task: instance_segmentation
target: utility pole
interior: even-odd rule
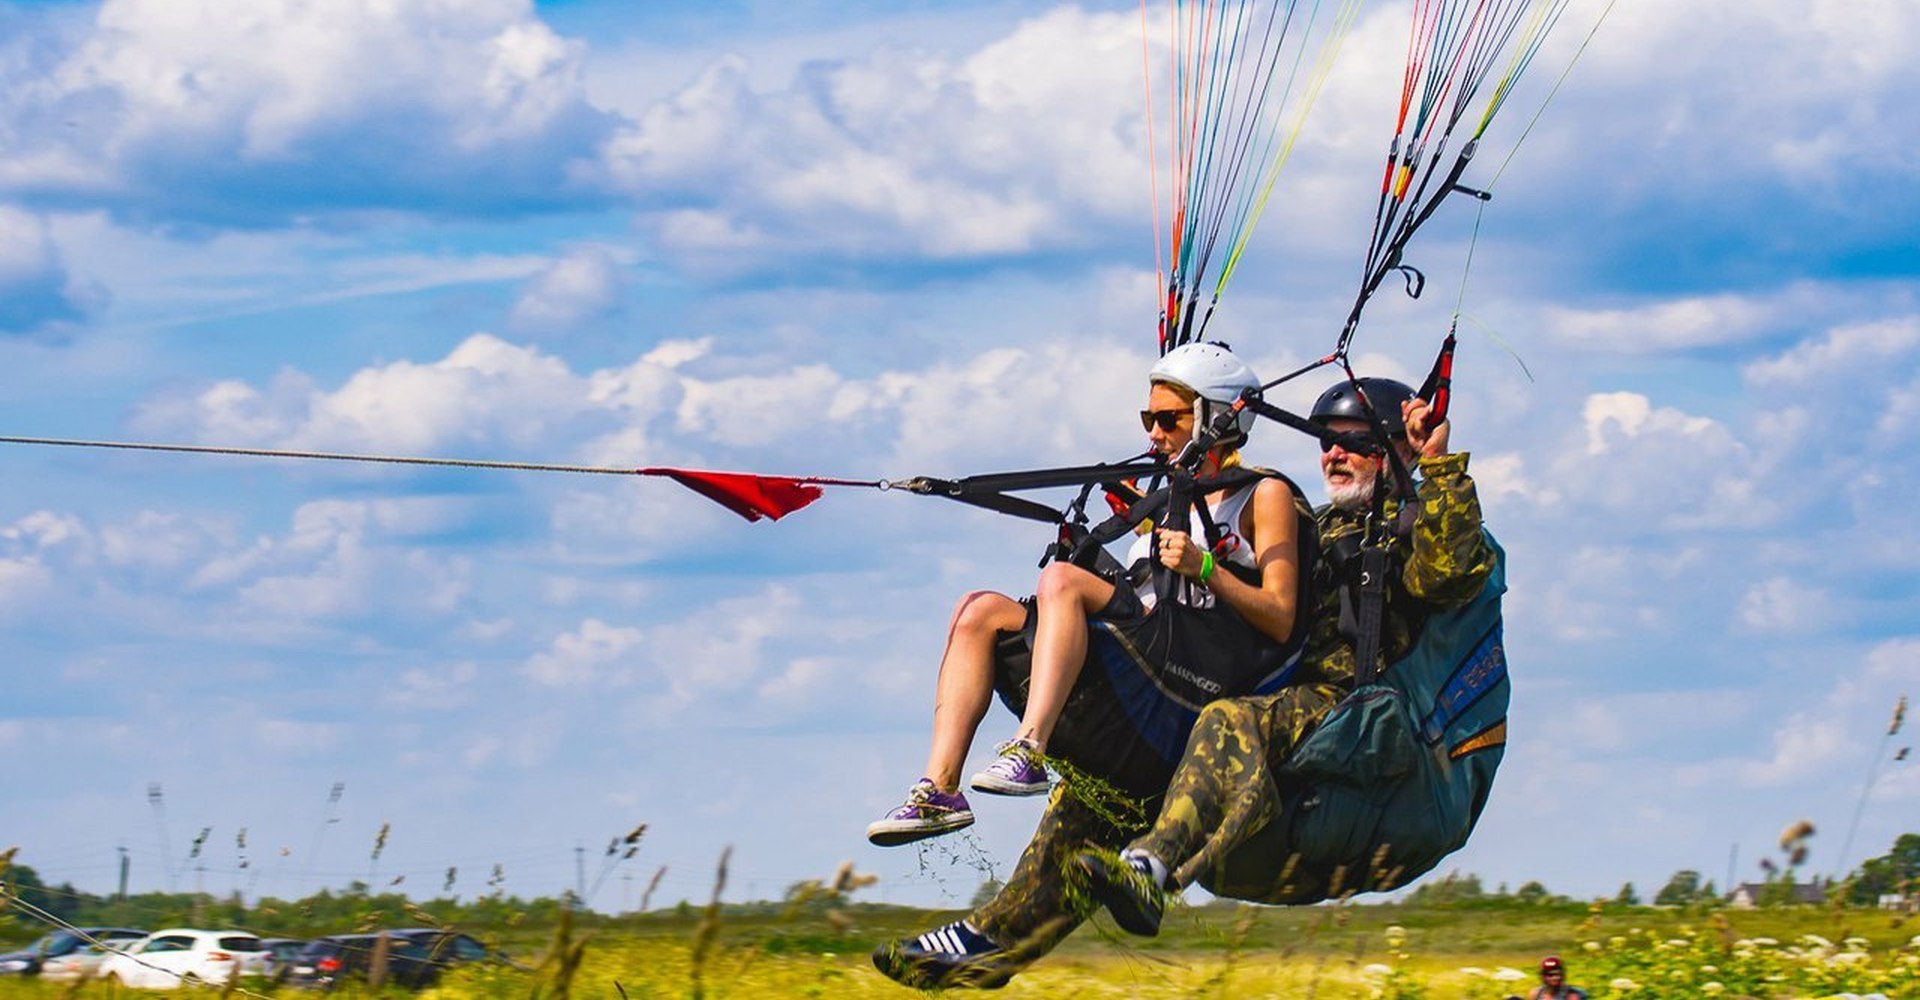
[[[576,859],[576,888],[574,898],[574,909],[579,910],[584,908],[585,883],[584,872],[584,845],[577,845],[575,849]]]
[[[130,865],[128,849],[124,846],[119,846],[117,850],[119,855],[119,871],[117,901],[124,903],[128,897],[128,888]]]

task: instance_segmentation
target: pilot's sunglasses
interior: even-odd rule
[[[1361,456],[1376,456],[1384,454],[1384,450],[1376,440],[1367,431],[1353,431],[1334,435],[1321,439],[1321,449],[1323,453],[1331,451],[1333,447],[1337,445],[1350,454]]]
[[[1191,414],[1191,410],[1141,410],[1140,417],[1143,429],[1150,432],[1157,425],[1164,433],[1176,430],[1183,418]]]

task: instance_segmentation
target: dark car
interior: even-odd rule
[[[310,940],[298,951],[289,966],[284,981],[292,985],[313,988],[331,988],[338,980],[364,978],[377,937],[371,934],[327,935]]]
[[[372,934],[335,935],[310,940],[293,959],[285,979],[290,985],[328,990],[344,980],[366,981],[383,934],[387,937],[384,982],[410,988],[420,988],[433,984],[448,967],[469,962],[505,959],[468,935],[432,928],[408,928]]]
[[[504,956],[491,950],[470,935],[434,928],[412,928],[388,932],[394,938],[390,950],[389,981],[416,988],[428,986],[435,982],[445,970],[457,965],[488,961],[506,961]]]
[[[85,949],[95,941],[106,942],[121,942],[140,939],[148,935],[147,931],[127,928],[95,927],[55,931],[44,936],[26,948],[0,955],[0,975],[34,975],[39,973],[47,960],[64,957]]]
[[[303,939],[265,938],[260,941],[263,950],[268,954],[267,977],[274,981],[284,981],[289,975],[296,958],[308,942]]]

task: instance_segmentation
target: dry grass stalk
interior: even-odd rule
[[[726,884],[732,848],[730,844],[721,854],[710,901],[696,930],[691,955],[691,1000],[704,1000],[704,979],[707,962],[721,926],[721,897]]]

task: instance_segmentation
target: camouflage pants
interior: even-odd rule
[[[1296,748],[1345,693],[1332,685],[1290,687],[1276,694],[1214,701],[1203,709],[1152,829],[1128,846],[1149,851],[1166,863],[1179,886],[1200,882],[1218,894],[1258,900],[1273,894],[1266,882],[1280,880],[1287,858],[1284,853],[1253,849],[1236,856],[1234,850],[1256,839],[1278,816],[1283,796],[1276,776]]]
[[[1065,781],[1055,788],[1037,830],[1000,892],[968,917],[970,923],[991,939],[1028,962],[1048,952],[1083,922],[1091,912],[1091,905],[1084,895],[1070,890],[1066,874],[1072,856],[1086,847],[1116,848],[1145,829],[1145,821],[1129,822],[1110,809],[1074,795]],[[1159,802],[1150,801],[1141,815],[1150,815]]]
[[[1291,687],[1273,695],[1220,700],[1205,706],[1191,734],[1163,804],[1159,802],[1158,819],[1132,846],[1147,849],[1167,863],[1183,886],[1199,879],[1217,892],[1247,886],[1247,898],[1265,898],[1258,885],[1280,879],[1287,857],[1256,842],[1238,856],[1233,849],[1255,839],[1278,813],[1281,797],[1274,774],[1305,736],[1346,692],[1336,686]],[[1028,962],[1044,954],[1087,918],[1088,902],[1070,891],[1066,874],[1073,855],[1087,846],[1115,848],[1141,833],[1075,797],[1063,785],[1056,789],[1039,827],[1001,892],[969,917],[972,925]]]

